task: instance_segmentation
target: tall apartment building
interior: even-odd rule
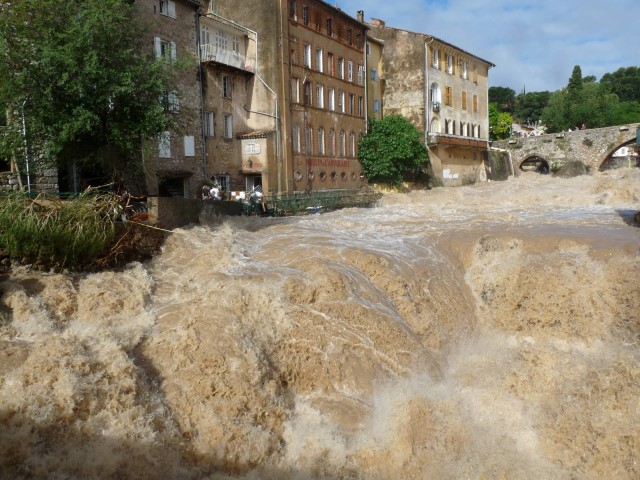
[[[143,163],[146,187],[146,191],[149,195],[191,197],[196,197],[202,183],[206,177],[206,167],[203,149],[200,71],[198,63],[198,26],[201,4],[194,0],[139,0],[137,3],[138,13],[146,26],[145,40],[150,52],[154,51],[158,61],[175,62],[183,59],[189,67],[181,71],[177,83],[176,90],[167,91],[163,100],[166,109],[175,117],[177,128],[173,131],[163,132],[157,139],[148,141],[143,149]]]
[[[242,143],[242,171],[255,176],[260,172],[260,181],[265,191],[272,194],[291,193],[297,191],[356,188],[366,182],[357,157],[357,140],[366,131],[365,58],[366,26],[333,6],[320,0],[282,0],[237,2],[232,0],[210,0],[205,7],[211,14],[242,24],[256,34],[256,69],[246,82],[246,104],[242,106],[246,121],[246,130],[236,136]]]
[[[400,114],[412,122],[424,134],[436,183],[453,186],[472,183],[486,179],[483,155],[489,147],[488,98],[488,72],[492,63],[434,36],[388,27],[381,20],[373,19],[369,25],[370,35],[383,41],[383,66],[385,73],[384,114]]]

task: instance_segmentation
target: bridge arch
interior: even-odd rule
[[[544,174],[548,174],[550,170],[550,164],[547,160],[542,157],[534,155],[527,158],[520,163],[519,167],[521,171],[534,171],[538,173]]]
[[[602,160],[599,164],[598,169],[599,171],[603,171],[619,167],[615,164],[622,163],[612,155],[624,147],[630,148],[632,150],[636,143],[633,139],[629,141],[625,142],[610,150],[609,152]],[[632,166],[636,166],[635,164]]]

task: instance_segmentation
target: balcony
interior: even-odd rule
[[[255,60],[239,53],[225,48],[221,48],[214,44],[203,44],[201,47],[201,56],[202,62],[213,62],[241,70],[246,72],[255,73]]]
[[[469,149],[489,149],[489,144],[488,140],[484,139],[470,137],[466,137],[448,134],[436,133],[430,133],[428,137],[428,146],[448,146]]]

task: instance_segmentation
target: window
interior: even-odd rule
[[[359,96],[358,99],[358,116],[363,117],[364,115],[364,98],[361,96]]]
[[[316,67],[318,71],[322,73],[323,71],[323,50],[320,48],[316,50]]]
[[[441,96],[439,87],[437,83],[433,83],[430,88],[430,100],[434,108],[438,108],[441,101]]]
[[[304,85],[304,104],[307,105],[312,105],[312,84],[309,82],[305,82]]]
[[[322,16],[320,12],[317,12],[316,14],[316,18],[315,27],[317,31],[321,31],[322,29]]]
[[[468,109],[467,108],[467,93],[468,92],[465,91],[461,92],[461,100],[462,104],[461,108],[464,110]]]
[[[374,113],[380,113],[380,100],[376,99],[374,99],[373,104],[373,109]]]
[[[234,35],[232,38],[232,52],[236,54],[240,54],[240,41],[238,36]]]
[[[368,57],[371,53],[371,48],[369,43],[367,41],[366,46],[366,54]]]
[[[340,91],[338,97],[338,108],[339,112],[344,113],[345,113],[345,107],[346,109],[345,102],[345,92]]]
[[[193,136],[184,136],[184,153],[185,157],[194,157],[195,155],[195,137]]]
[[[462,62],[462,67],[461,76],[463,79],[467,79],[468,71],[468,63],[465,61]]]
[[[473,95],[473,112],[478,112],[478,97],[477,95]]]
[[[313,138],[313,131],[311,127],[306,125],[305,130],[305,148],[307,153],[312,153]]]
[[[220,50],[228,50],[228,42],[227,35],[224,31],[220,30],[217,29],[215,33],[215,40],[216,48]]]
[[[347,34],[348,45],[349,44],[351,47],[353,44],[353,33],[352,29],[349,28]]]
[[[161,158],[171,158],[171,150],[170,131],[163,131],[158,137],[158,150],[159,148],[158,156]]]
[[[302,9],[303,23],[305,26],[309,26],[309,10],[308,6],[303,6]]]
[[[354,68],[353,70],[354,65],[352,61],[348,61],[348,80],[349,82],[353,82],[353,78]]]
[[[345,133],[344,131],[340,131],[338,141],[338,155],[341,156],[345,156],[346,154],[345,137]]]
[[[224,138],[230,139],[233,135],[233,119],[232,115],[228,114],[224,115]]]
[[[352,132],[350,134],[350,153],[352,157],[355,157],[356,155],[356,149],[355,134],[356,133]]]
[[[328,107],[330,111],[335,111],[335,90],[331,88],[328,91]]]
[[[477,84],[478,82],[478,76],[477,67],[474,63],[473,68],[473,82]]]
[[[219,185],[221,191],[228,192],[229,190],[230,183],[230,179],[229,175],[216,175],[215,178]]]
[[[290,18],[291,19],[295,21],[297,20],[296,7],[296,1],[294,0],[290,0],[289,10],[289,14]]]
[[[363,85],[364,85],[365,70],[363,65],[358,65],[358,73],[357,84],[362,86]]]
[[[222,75],[222,89],[223,97],[227,98],[231,98],[232,96],[232,80],[231,76],[226,75]]]
[[[335,132],[332,128],[329,132],[329,155],[331,156],[335,156]]]
[[[343,58],[339,58],[338,61],[338,74],[339,78],[344,80],[345,76],[345,65],[344,60]]]
[[[447,86],[446,88],[445,86],[445,105],[449,106],[453,106],[453,91],[452,87]]]
[[[371,69],[370,72],[370,77],[371,81],[376,82],[378,81],[378,77],[377,70],[375,69]]]
[[[437,69],[439,68],[439,52],[438,48],[434,47],[432,51],[432,66]]]
[[[208,26],[202,24],[201,29],[201,36],[200,40],[202,45],[208,45],[210,42],[210,32]]]
[[[175,2],[171,0],[160,0],[159,3],[160,10],[160,14],[163,15],[168,16],[172,18],[176,18],[176,15]]]
[[[300,151],[300,128],[298,125],[294,125],[293,127],[292,144],[293,152],[295,153],[299,153]]]
[[[317,85],[317,99],[316,106],[319,108],[324,108],[324,89],[323,85]]]
[[[290,54],[290,63],[294,65],[298,64],[297,48],[292,48]],[[295,38],[292,38],[292,43],[295,43]]]
[[[327,27],[327,35],[329,36],[333,36],[332,22],[332,18],[328,18],[326,23]]]
[[[305,43],[304,48],[304,66],[310,68],[311,68],[311,45]]]
[[[165,93],[163,97],[163,106],[165,111],[168,112],[175,113],[179,112],[180,106],[179,102],[179,98],[176,91],[172,90]]]
[[[449,54],[447,56],[447,73],[452,74],[453,74],[453,56]]]
[[[325,153],[325,132],[323,128],[320,128],[318,131],[317,140],[316,144],[317,154],[322,155],[326,154]]]
[[[205,135],[208,137],[214,137],[215,135],[215,116],[214,112],[205,112]]]
[[[355,95],[353,94],[349,94],[349,114],[354,115],[355,111]]]
[[[163,59],[167,62],[174,62],[176,59],[176,43],[174,42],[164,40],[158,37],[154,37],[154,45],[157,59]]]
[[[334,54],[329,52],[327,55],[327,74],[331,76],[335,76],[334,67]]]
[[[360,33],[359,32],[356,36],[356,46],[358,50],[360,50],[362,46],[362,37]]]
[[[291,81],[291,102],[294,103],[298,103],[300,102],[299,91],[299,79],[297,78],[292,78]]]

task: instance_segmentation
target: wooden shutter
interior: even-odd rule
[[[173,18],[176,18],[176,13],[175,2],[171,0],[169,0],[168,3],[168,15]]]

